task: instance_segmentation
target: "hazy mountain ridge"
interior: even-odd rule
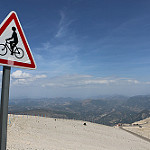
[[[53,98],[33,99],[11,100],[10,102],[9,109],[9,113],[21,114],[40,115],[45,115],[49,117],[63,118],[85,120],[94,122],[107,125],[113,125],[119,123],[131,123],[145,118],[150,117],[150,96],[145,95],[147,96],[135,96],[127,98],[127,97],[115,96],[109,98],[109,97],[102,98],[81,100],[77,99],[69,98]]]

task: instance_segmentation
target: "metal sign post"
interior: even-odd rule
[[[7,125],[8,113],[8,109],[9,95],[9,91],[10,79],[10,75],[11,67],[5,66],[3,68],[2,86],[1,93],[1,113],[0,118],[1,116],[0,121],[0,150],[6,150],[7,136]]]
[[[30,69],[36,69],[36,65],[29,46],[25,36],[21,25],[16,13],[13,10],[0,25],[0,65],[3,65],[3,74],[2,83],[1,96],[1,100],[0,129],[0,150],[6,150],[7,136],[7,128],[8,110],[9,95],[10,75],[11,67],[16,67]],[[12,40],[14,41],[9,41]]]

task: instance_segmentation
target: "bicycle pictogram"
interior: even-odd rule
[[[12,52],[12,50],[8,45],[9,43],[10,45],[10,43],[6,41],[6,43],[4,44],[0,44],[0,55],[3,56],[7,54],[8,50],[10,50],[11,54],[13,52],[13,55],[14,54],[16,58],[20,59],[23,58],[24,54],[24,51],[20,48],[16,46],[15,46],[13,51]]]
[[[15,57],[19,59],[23,58],[24,54],[24,50],[23,52],[22,48],[17,47],[18,41],[18,37],[16,32],[16,28],[14,27],[12,27],[12,32],[13,30],[12,36],[10,38],[6,39],[6,43],[4,44],[0,44],[0,54],[1,56],[5,56],[7,53],[9,49],[11,53],[10,55],[15,55]]]

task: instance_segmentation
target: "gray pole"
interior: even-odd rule
[[[8,109],[9,95],[9,91],[10,79],[10,75],[11,67],[5,66],[3,68],[2,86],[1,93],[1,113],[0,118],[1,116],[0,121],[0,150],[6,150],[7,136],[7,125],[8,113]]]

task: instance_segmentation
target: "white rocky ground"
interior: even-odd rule
[[[138,126],[132,126],[124,127],[124,128],[137,134],[150,139],[150,118],[148,118],[134,123],[132,124],[138,124]]]
[[[7,145],[7,150],[150,150],[150,143],[145,141],[118,128],[110,127],[92,123],[87,122],[87,126],[84,126],[82,121],[67,120],[59,119],[56,120],[52,118],[48,118],[31,116],[14,116],[10,115],[8,120],[8,124]]]

